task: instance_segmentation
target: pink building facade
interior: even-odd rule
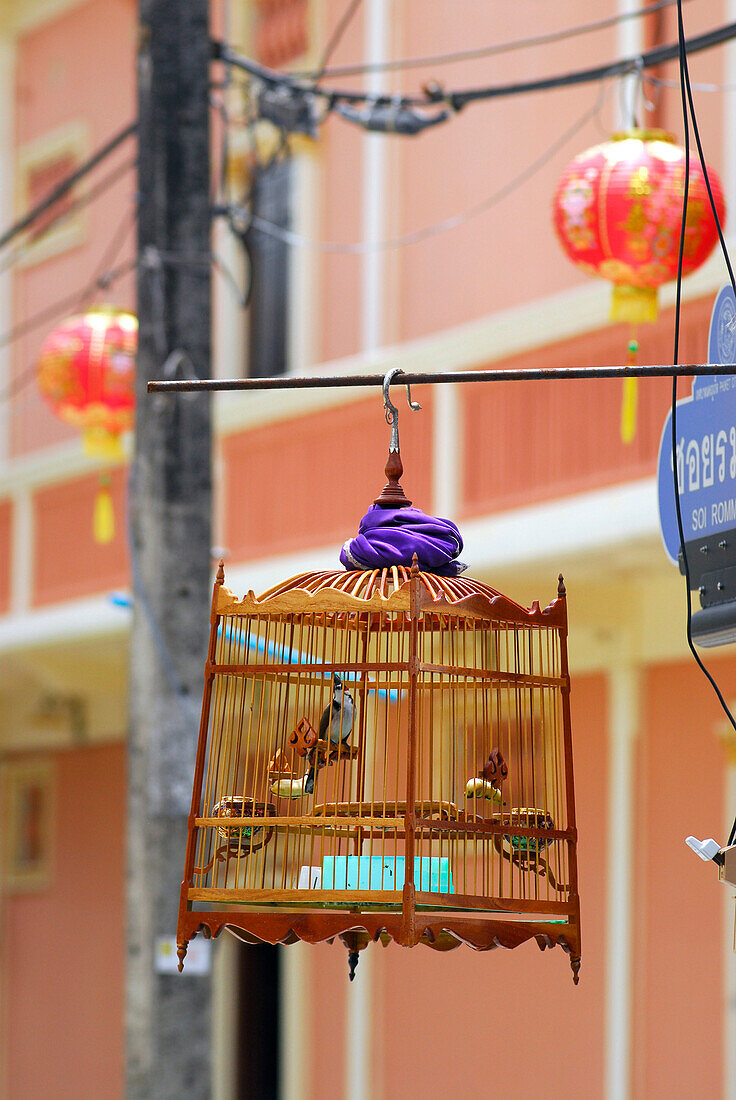
[[[419,387],[420,413],[400,409],[405,492],[423,510],[453,517],[464,534],[469,572],[525,604],[552,599],[562,570],[568,593],[583,945],[581,984],[573,989],[565,956],[525,947],[483,954],[370,947],[351,986],[341,947],[282,948],[280,1000],[280,1092],[284,1100],[459,1095],[622,1099],[736,1096],[736,962],[732,951],[733,899],[682,843],[689,833],[725,840],[736,805],[736,747],[716,700],[685,649],[685,586],[660,546],[655,479],[657,451],[670,397],[666,380],[640,384],[637,432],[631,444],[620,441],[621,385],[589,381]],[[92,197],[0,264],[0,350],[0,849],[0,1094],[14,1100],[44,1095],[120,1097],[124,1091],[124,877],[128,632],[128,571],[125,464],[110,473],[117,523],[111,543],[94,542],[91,517],[101,469],[37,394],[33,368],[41,341],[101,275],[128,268],[89,297],[134,309],[135,142],[129,139],[74,195]],[[611,364],[624,362],[629,332],[607,322],[609,289],[568,264],[553,235],[550,207],[555,180],[571,156],[627,124],[637,88],[607,83],[477,105],[417,139],[369,136],[331,117],[315,142],[294,142],[288,308],[289,370],[331,373]],[[225,549],[228,586],[257,592],[303,569],[329,568],[383,482],[387,432],[377,392],[327,390],[218,396],[215,403],[216,543]],[[8,225],[65,173],[135,118],[136,6],[132,0],[11,0],[0,12],[0,226]],[[628,6],[574,0],[554,11],[536,0],[511,6],[364,0],[331,60],[335,65],[445,53],[601,20]],[[534,78],[608,61],[677,37],[672,7],[656,29],[633,19],[581,37],[461,63],[338,80],[341,85],[412,91],[434,78],[453,88]],[[314,68],[346,5],[340,0],[234,0],[212,17],[244,52],[299,70]],[[216,945],[212,1096],[235,1097],[237,1038],[227,1021],[235,990],[236,944],[225,935]],[[701,91],[696,100],[703,143],[736,212],[736,142],[727,93]],[[215,273],[213,374],[247,374],[247,322],[226,280]],[[712,300],[726,273],[717,256],[685,283],[680,360],[703,361]],[[640,362],[672,361],[672,288],[664,290],[659,320],[639,330]],[[692,57],[692,81],[727,86],[736,82],[736,45]],[[719,2],[684,6],[688,35],[728,22],[730,6]],[[658,124],[682,136],[677,89],[653,87]],[[238,279],[246,274],[240,245],[217,224],[212,247]],[[708,659],[728,701],[736,698],[736,663],[728,646]],[[242,173],[247,137],[234,125],[229,171]],[[95,891],[74,890],[76,867]]]

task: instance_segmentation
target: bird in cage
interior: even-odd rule
[[[279,749],[269,762],[268,771],[271,793],[280,798],[295,799],[303,797],[305,792],[306,775],[295,779],[293,771],[283,752]]]
[[[301,798],[307,793],[311,793],[311,789],[307,792],[306,785],[309,775],[307,774],[297,779],[289,778],[285,778],[274,781],[270,786],[271,793],[280,798],[293,799]]]
[[[466,798],[483,797],[500,804],[502,800],[502,785],[508,777],[508,766],[500,750],[496,747],[492,750],[486,763],[478,776],[470,779],[466,785]]]
[[[322,714],[318,733],[320,741],[329,741],[332,746],[346,745],[353,728],[354,706],[352,695],[344,686],[338,673],[333,674],[333,694],[332,699]],[[319,764],[319,751],[313,757],[304,787],[305,792],[309,794],[313,793],[315,772]]]

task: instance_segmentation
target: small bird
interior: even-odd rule
[[[307,776],[304,776],[298,779],[288,778],[278,779],[270,785],[270,791],[279,798],[284,798],[293,800],[304,796]]]
[[[502,794],[492,783],[481,777],[468,779],[466,786],[466,798],[486,798],[498,804],[502,804]]]
[[[502,803],[502,787],[508,776],[508,767],[499,749],[494,748],[477,778],[469,779],[466,785],[466,797],[470,798],[477,797],[483,797],[498,803]]]
[[[333,746],[346,743],[350,736],[353,727],[354,705],[352,695],[344,688],[339,674],[333,673],[333,695],[331,703],[326,707],[321,717],[319,728],[319,739],[324,741],[328,739]],[[304,789],[307,794],[313,793],[314,787],[315,762],[313,762],[307,775]]]

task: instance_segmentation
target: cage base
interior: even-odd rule
[[[581,959],[579,925],[576,914],[565,917],[528,914],[521,919],[485,919],[476,915],[446,917],[416,912],[414,924],[409,932],[400,913],[276,912],[206,911],[188,911],[181,914],[176,938],[181,970],[189,941],[200,932],[207,938],[216,937],[225,929],[244,942],[251,944],[265,943],[287,945],[301,941],[313,944],[339,939],[351,953],[365,949],[369,942],[380,942],[386,947],[391,941],[406,947],[424,945],[438,951],[454,950],[463,944],[477,951],[489,951],[497,948],[512,949],[534,938],[542,951],[559,945],[570,958],[574,984],[578,984]]]

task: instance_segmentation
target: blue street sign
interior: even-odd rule
[[[736,376],[702,376],[694,380],[691,395],[678,401],[676,418],[678,483],[685,543],[736,528]],[[670,411],[663,427],[658,458],[658,490],[661,533],[667,556],[677,565],[680,546],[675,507]],[[736,301],[730,284],[721,288],[714,304],[709,332],[708,362],[716,364],[736,362]]]

